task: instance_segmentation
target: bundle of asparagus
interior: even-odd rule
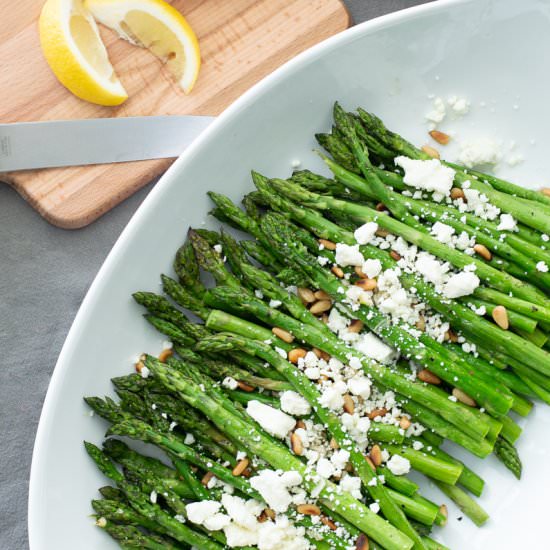
[[[514,445],[522,432],[511,413],[527,417],[536,398],[550,404],[549,308],[549,197],[491,176],[438,160],[432,148],[417,149],[364,110],[349,114],[336,104],[332,133],[317,135],[333,179],[304,170],[283,181],[252,173],[256,190],[243,198],[244,211],[222,195],[211,193],[215,218],[250,235],[239,243],[226,231],[190,230],[173,263],[177,279],[162,275],[163,295],[137,291],[133,298],[146,309],[145,319],[172,342],[158,359],[144,353],[132,374],[112,379],[118,399],[85,398],[94,411],[112,424],[106,434],[139,440],[163,450],[165,461],[136,452],[119,439],[107,438],[102,449],[86,442],[87,452],[114,485],[100,488],[102,499],[92,501],[98,524],[125,548],[188,548],[254,547],[263,548],[445,549],[430,537],[433,527],[446,525],[447,507],[424,498],[408,475],[412,469],[434,482],[478,526],[489,517],[473,498],[481,495],[485,483],[474,471],[441,448],[448,439],[481,459],[493,454],[519,479],[522,465]],[[201,270],[211,273],[216,285],[208,289],[199,278]]]

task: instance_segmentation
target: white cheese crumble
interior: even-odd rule
[[[292,496],[288,490],[290,487],[299,486],[302,482],[302,478],[298,471],[290,471],[279,473],[273,470],[266,469],[258,472],[258,474],[250,479],[250,483],[253,488],[258,491],[270,508],[277,512],[285,512],[292,502]]]
[[[395,475],[402,475],[407,474],[410,470],[411,466],[409,460],[399,455],[392,455],[387,464],[388,469]]]
[[[361,266],[365,260],[363,256],[359,250],[359,245],[349,245],[342,243],[336,243],[336,252],[335,257],[337,265],[338,263],[341,267],[354,266]]]
[[[469,113],[470,107],[470,102],[465,98],[458,97],[455,95],[449,97],[447,101],[448,104],[451,108],[453,113],[457,116],[463,116]]]
[[[479,278],[471,271],[464,271],[451,276],[443,288],[443,294],[448,298],[455,298],[468,295],[473,293],[475,289],[479,286],[480,282]]]
[[[540,272],[544,272],[544,273],[548,272],[549,269],[547,264],[543,261],[539,261],[536,265],[536,269]]]
[[[193,445],[191,444],[195,443],[195,438],[192,433],[186,433],[184,440],[184,444],[189,445]]]
[[[377,337],[374,333],[370,332],[362,335],[354,344],[354,348],[371,358],[382,363],[387,363],[392,360],[395,356],[394,350]]]
[[[277,409],[256,400],[248,401],[246,412],[255,420],[270,434],[283,439],[294,426],[296,422],[294,418]]]
[[[374,502],[369,505],[369,508],[373,513],[378,514],[378,513],[380,510],[380,505],[376,502]]]
[[[147,379],[150,375],[150,370],[146,366],[142,366],[141,371],[140,369],[140,374],[142,378]]]
[[[281,410],[292,415],[303,416],[309,414],[311,411],[311,405],[307,400],[295,391],[288,390],[281,393],[280,396]]]
[[[378,224],[375,222],[367,222],[355,230],[354,235],[357,243],[361,245],[367,244],[374,238],[375,234],[378,229]]]
[[[417,160],[402,156],[395,157],[395,164],[401,167],[405,172],[403,180],[406,184],[418,189],[429,191],[434,193],[433,197],[437,202],[441,201],[443,197],[449,195],[453,183],[455,172],[453,169],[442,164],[438,159],[422,160]]]
[[[497,225],[497,230],[502,231],[517,231],[517,223],[513,216],[509,214],[500,214],[500,222],[498,226]]]
[[[222,382],[222,386],[231,390],[234,390],[238,388],[238,382],[233,378],[228,376],[224,378]]]
[[[446,113],[446,107],[444,102],[442,98],[436,97],[433,101],[432,108],[425,116],[426,120],[430,123],[430,127],[433,129],[436,125],[440,123],[445,119]]]
[[[379,259],[368,259],[362,264],[361,270],[366,274],[368,278],[375,278],[381,273],[382,269],[382,265]]]
[[[455,232],[454,228],[438,221],[430,228],[430,233],[440,242],[444,244],[451,242],[451,239]]]
[[[502,156],[501,147],[495,140],[487,137],[477,137],[460,143],[460,151],[458,157],[459,162],[468,168],[472,168],[480,166],[495,165],[499,162]]]
[[[193,502],[186,505],[187,518],[193,523],[200,525],[203,525],[208,529],[213,531],[220,530],[230,524],[230,517],[224,514],[218,513],[221,507],[221,503],[216,501],[205,500],[198,502]]]
[[[217,244],[213,246],[213,249],[219,254],[221,254],[223,249],[221,244]]]

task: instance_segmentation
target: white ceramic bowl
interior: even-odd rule
[[[544,177],[550,102],[546,101],[549,87],[550,3],[542,0],[480,0],[472,1],[441,1],[391,15],[353,28],[317,46],[285,65],[238,100],[189,148],[160,181],[128,225],[103,266],[82,305],[59,358],[44,405],[33,457],[29,504],[29,536],[32,550],[115,548],[114,542],[92,525],[90,502],[105,481],[84,453],[82,439],[100,442],[107,426],[100,419],[90,417],[81,396],[110,393],[109,377],[128,372],[133,357],[143,351],[159,353],[162,339],[148,327],[130,296],[137,289],[158,290],[160,272],[170,272],[171,260],[189,225],[201,226],[210,207],[205,191],[216,190],[238,200],[251,186],[249,175],[251,167],[272,176],[288,176],[293,159],[300,159],[305,167],[320,169],[320,163],[312,152],[315,132],[329,129],[332,103],[337,99],[350,109],[360,105],[381,115],[388,125],[420,144],[427,138],[423,115],[429,108],[428,94],[465,95],[472,101],[472,113],[452,127],[464,135],[488,130],[506,143],[514,138],[528,160],[508,174],[523,182],[539,184]],[[448,525],[439,535],[443,542],[454,549],[483,550],[516,548],[549,549],[546,498],[550,480],[548,464],[550,413],[538,405],[518,445],[526,470],[520,484],[495,460],[465,459],[489,482],[481,502],[492,516],[484,528],[477,529],[451,505]],[[423,487],[423,492],[442,500],[433,488]]]

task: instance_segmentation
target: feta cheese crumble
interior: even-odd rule
[[[500,160],[502,156],[500,145],[493,139],[486,137],[477,137],[461,142],[460,147],[460,151],[458,157],[458,161],[465,166],[469,168],[491,165],[496,165]]]
[[[272,435],[283,439],[295,425],[296,422],[294,418],[277,409],[253,399],[247,405],[247,413],[263,427],[266,431]]]
[[[281,409],[285,412],[292,415],[303,416],[309,414],[311,411],[310,403],[303,397],[295,391],[288,390],[281,393],[280,396]]]
[[[375,234],[378,229],[378,224],[375,222],[367,222],[355,230],[354,235],[357,243],[361,245],[367,244],[374,238]]]
[[[342,267],[353,266],[361,266],[365,260],[363,256],[359,250],[359,245],[349,245],[341,243],[336,243],[336,253],[335,255],[336,263]]]
[[[391,472],[396,475],[404,475],[409,473],[411,466],[409,460],[399,455],[392,455],[386,465]]]
[[[480,279],[471,271],[464,271],[451,276],[443,288],[443,294],[448,298],[456,298],[468,295],[473,293],[480,283]]]
[[[258,491],[270,508],[277,512],[285,512],[292,502],[292,496],[289,491],[290,487],[299,486],[302,482],[302,476],[296,471],[288,471],[280,473],[267,469],[259,471],[257,475],[250,478],[250,483],[253,488]]]
[[[434,194],[434,200],[441,201],[443,197],[449,195],[454,180],[455,172],[453,169],[442,164],[438,159],[422,160],[417,160],[402,156],[395,157],[395,164],[401,167],[405,172],[403,182],[415,188],[435,193]]]

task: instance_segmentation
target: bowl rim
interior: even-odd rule
[[[152,209],[157,208],[165,188],[169,187],[202,148],[207,147],[211,137],[227,124],[231,124],[240,112],[277,82],[286,78],[305,64],[360,36],[369,35],[395,24],[401,23],[410,19],[473,2],[474,0],[432,0],[425,3],[383,15],[353,26],[330,37],[300,53],[260,80],[224,110],[185,150],[162,176],[129,220],[103,262],[77,311],[54,367],[42,407],[33,447],[29,484],[27,515],[27,523],[29,547],[34,548],[40,534],[36,531],[40,512],[39,500],[39,479],[44,473],[42,463],[42,454],[51,424],[52,410],[59,397],[59,381],[70,366],[70,362],[66,358],[70,356],[81,338],[81,327],[85,325],[89,317],[92,305],[110,279],[110,275],[125,247],[132,241],[146,214]]]

